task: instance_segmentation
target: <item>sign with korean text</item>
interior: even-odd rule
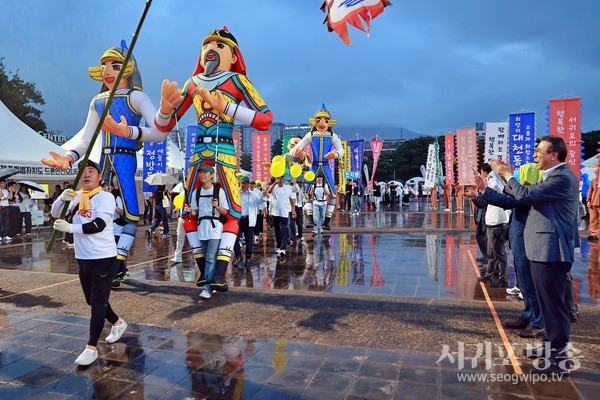
[[[507,161],[508,156],[509,136],[508,122],[487,122],[485,125],[485,137],[484,158],[484,162],[488,163],[492,160],[498,160]]]
[[[520,113],[514,113],[509,115],[509,158],[508,160],[509,164],[515,167],[519,167],[524,164],[533,162],[533,156],[535,148],[535,112],[522,112]]]
[[[458,184],[462,186],[474,184],[474,170],[477,170],[477,144],[475,128],[461,128],[456,130],[456,152],[458,176]]]
[[[581,139],[581,98],[572,98],[570,99],[549,100],[549,134],[561,137],[565,140],[567,147],[567,152],[566,163],[570,165],[578,177],[580,173],[581,153],[580,145]]]

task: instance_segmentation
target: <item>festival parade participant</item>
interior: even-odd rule
[[[241,215],[240,195],[236,173],[236,155],[233,140],[233,123],[237,120],[260,131],[268,130],[273,120],[273,116],[266,104],[246,76],[246,67],[236,39],[226,28],[212,30],[203,41],[201,53],[194,73],[185,83],[182,90],[177,88],[177,82],[163,81],[159,111],[154,122],[160,130],[168,132],[193,104],[196,111],[198,126],[197,139],[190,162],[187,179],[187,204],[191,202],[191,194],[200,186],[199,173],[203,165],[214,165],[218,181],[226,194],[229,211],[224,226],[211,288],[218,291],[226,291],[225,272],[232,255],[239,228],[238,222]],[[186,232],[195,232],[197,228],[195,221],[189,220],[185,227]]]
[[[90,145],[96,128],[104,111],[105,105],[121,68],[126,69],[119,83],[109,111],[102,125],[102,152],[99,165],[102,169],[102,180],[119,187],[123,201],[123,209],[125,222],[117,246],[118,271],[114,285],[126,279],[128,275],[125,263],[134,241],[139,219],[139,209],[135,179],[137,166],[136,151],[136,141],[162,142],[168,136],[153,127],[140,127],[141,117],[146,121],[153,121],[156,111],[147,94],[143,92],[141,76],[135,59],[132,55],[130,61],[124,66],[125,57],[127,52],[126,43],[122,41],[121,46],[108,49],[100,58],[100,66],[90,67],[89,72],[92,79],[102,82],[100,93],[92,99],[86,121],[78,140],[64,156],[50,151],[51,159],[45,158],[41,160],[46,165],[64,170],[69,168],[84,155]]]
[[[335,206],[337,193],[335,187],[333,172],[330,167],[329,160],[339,158],[344,155],[344,150],[338,135],[333,132],[332,128],[336,122],[333,118],[332,120],[329,112],[323,104],[321,109],[317,112],[313,118],[309,118],[309,122],[313,127],[290,152],[300,159],[304,159],[306,154],[302,150],[310,143],[312,152],[312,171],[317,175],[322,174],[325,182],[331,190],[331,195],[327,204],[324,224],[322,229],[331,230],[330,222]],[[307,206],[307,218],[312,222],[312,205]]]
[[[51,215],[58,219],[65,203],[70,202],[68,212],[70,218],[54,220],[53,228],[57,230],[74,234],[75,256],[79,266],[79,278],[86,302],[91,308],[89,336],[86,347],[75,361],[77,365],[86,366],[92,364],[98,357],[97,345],[106,319],[112,324],[111,332],[105,339],[107,343],[113,343],[119,340],[129,325],[114,312],[109,302],[112,279],[116,271],[115,258],[117,251],[113,233],[113,216],[116,206],[115,197],[109,192],[103,191],[100,185],[102,175],[100,167],[92,161],[86,160],[85,165],[79,165],[84,169],[81,181],[81,190],[77,192],[70,188],[65,189],[52,206]]]

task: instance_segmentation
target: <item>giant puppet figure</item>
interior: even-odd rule
[[[337,193],[336,192],[333,172],[330,167],[329,160],[339,158],[344,155],[344,150],[338,135],[333,132],[332,128],[336,122],[333,118],[332,120],[329,112],[323,103],[321,110],[320,108],[313,118],[309,118],[309,122],[313,128],[290,151],[290,153],[301,159],[305,158],[304,148],[310,143],[312,151],[312,171],[317,175],[322,174],[324,177],[324,181],[329,187],[331,194],[326,210],[326,214],[323,229],[330,230],[330,222],[335,206]],[[308,203],[307,210],[308,219],[312,221],[312,204]]]
[[[110,181],[120,188],[123,200],[124,216],[126,222],[117,244],[118,276],[114,283],[126,278],[127,270],[124,265],[134,240],[139,219],[139,210],[135,178],[137,166],[136,151],[136,141],[162,142],[168,136],[153,127],[140,127],[141,117],[146,121],[153,121],[156,111],[148,96],[142,90],[142,79],[135,59],[132,55],[127,65],[123,65],[127,49],[124,40],[119,47],[109,49],[100,57],[100,66],[90,67],[89,72],[92,79],[102,82],[100,93],[91,100],[85,125],[77,135],[78,139],[64,156],[50,151],[51,159],[41,159],[43,163],[49,166],[62,169],[67,169],[84,155],[90,145],[95,131],[105,107],[106,102],[121,68],[126,68],[102,126],[102,153],[100,158],[103,180]]]
[[[211,286],[214,290],[221,291],[229,290],[225,281],[225,272],[232,255],[239,228],[238,222],[241,215],[241,204],[236,169],[236,155],[233,140],[233,125],[236,120],[261,131],[268,130],[273,120],[271,112],[257,91],[246,76],[246,67],[236,39],[226,28],[212,30],[203,40],[201,53],[194,73],[185,83],[182,90],[177,88],[177,83],[165,80],[162,86],[160,108],[155,120],[158,129],[168,132],[192,105],[195,109],[198,123],[197,140],[190,162],[187,178],[187,203],[190,204],[193,191],[200,186],[199,173],[201,166],[210,165],[215,167],[217,179],[226,194],[229,210],[224,226]],[[205,261],[198,237],[196,221],[190,221],[184,225],[200,274],[196,284],[201,287],[207,283],[204,273]]]

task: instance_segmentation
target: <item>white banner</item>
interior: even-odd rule
[[[509,123],[508,122],[487,122],[485,125],[485,139],[484,162],[488,163],[492,160],[499,159],[504,161],[508,161],[509,139]]]

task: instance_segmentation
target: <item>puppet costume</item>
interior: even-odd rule
[[[335,158],[341,158],[344,154],[344,150],[338,135],[333,132],[332,128],[337,121],[331,119],[330,114],[323,104],[321,109],[315,114],[314,118],[309,118],[309,122],[313,127],[290,152],[292,154],[302,150],[309,144],[311,145],[312,155],[312,164],[311,169],[316,176],[320,174],[324,176],[324,183],[328,185],[330,190],[331,196],[327,204],[324,224],[322,229],[331,230],[330,221],[335,207],[337,195],[333,173],[328,160],[325,155],[333,151],[336,155]],[[308,221],[312,221],[313,210],[312,203],[308,202],[306,208]],[[314,182],[309,185],[314,186]]]
[[[233,139],[234,121],[239,121],[261,131],[269,129],[273,119],[271,112],[255,88],[247,78],[245,65],[236,38],[225,27],[212,31],[203,41],[203,47],[209,43],[214,42],[228,46],[236,59],[228,71],[220,70],[215,71],[216,67],[212,67],[211,62],[219,63],[219,55],[211,50],[201,52],[196,69],[191,77],[185,83],[182,90],[183,100],[174,110],[171,115],[165,115],[159,110],[155,122],[158,129],[167,132],[173,128],[177,122],[193,104],[198,121],[197,139],[189,165],[186,191],[187,195],[186,204],[192,203],[191,194],[200,187],[199,174],[200,168],[205,165],[214,166],[219,184],[225,192],[229,210],[223,228],[223,232],[218,252],[215,272],[211,286],[216,291],[227,291],[224,275],[232,255],[239,228],[239,220],[241,216],[241,203],[236,170],[236,155]],[[224,112],[220,113],[204,100],[198,92],[198,88],[208,89],[211,93],[220,92],[227,102]],[[192,233],[198,228],[192,222],[184,225],[187,233]],[[199,253],[193,254],[198,263]]]
[[[156,113],[156,109],[152,104],[149,97],[143,92],[141,77],[134,57],[132,56],[128,64],[124,66],[123,80],[127,87],[118,89],[115,94],[108,114],[116,121],[120,121],[121,116],[125,117],[130,132],[129,138],[118,136],[102,130],[102,151],[99,165],[102,170],[103,181],[114,182],[120,189],[123,202],[124,217],[126,222],[117,244],[117,259],[119,263],[116,275],[121,278],[127,273],[125,262],[134,241],[139,219],[139,209],[135,179],[135,175],[137,167],[136,150],[136,140],[158,142],[165,140],[166,135],[153,127],[139,127],[142,116],[147,121],[152,121]],[[76,162],[83,156],[90,145],[94,132],[106,105],[110,92],[102,74],[103,66],[89,67],[89,73],[93,80],[103,81],[100,93],[92,99],[85,124],[79,139],[66,154]],[[104,53],[100,60],[101,64],[111,61],[115,64],[124,63],[127,48],[123,41],[121,47],[111,48]]]

